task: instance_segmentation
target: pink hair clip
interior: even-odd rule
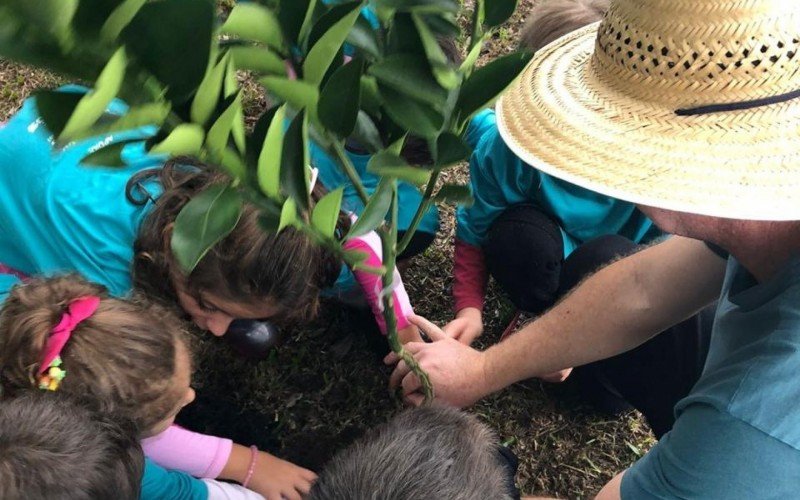
[[[60,356],[61,352],[77,326],[79,324],[94,314],[100,304],[100,298],[96,296],[89,296],[76,299],[70,302],[60,321],[53,329],[46,343],[37,375],[40,389],[56,391],[67,372],[61,368],[62,360]]]

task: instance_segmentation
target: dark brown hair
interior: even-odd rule
[[[68,500],[85,500],[108,499],[134,500],[139,498],[144,466],[144,457],[132,422],[124,418],[97,411],[87,401],[74,399],[66,394],[40,391],[29,391],[19,397],[0,403],[0,498],[9,499],[46,500],[56,498]]]
[[[144,435],[177,408],[184,396],[175,386],[176,354],[179,348],[188,348],[184,338],[184,325],[171,311],[140,296],[127,300],[110,298],[103,287],[88,282],[75,274],[51,278],[37,278],[13,288],[0,314],[0,381],[6,398],[37,387],[37,374],[46,342],[55,325],[59,322],[69,303],[78,298],[93,295],[101,298],[97,311],[87,319],[78,324],[61,353],[63,368],[67,373],[57,391],[96,399],[101,410],[131,418]]]
[[[278,307],[278,314],[271,319],[280,323],[297,322],[313,318],[318,311],[320,291],[334,283],[341,269],[341,261],[330,251],[314,243],[308,236],[292,228],[286,229],[277,234],[266,231],[261,225],[259,209],[247,202],[235,230],[210,250],[188,277],[183,276],[171,252],[170,243],[172,228],[179,212],[192,198],[213,184],[226,181],[227,177],[189,158],[180,158],[169,162],[162,168],[143,172],[131,179],[128,188],[129,198],[136,199],[148,180],[157,180],[163,190],[141,228],[134,249],[133,278],[135,287],[150,295],[177,302],[173,281],[177,279],[185,280],[187,291],[197,297],[201,291],[207,291],[228,301],[251,304],[268,300]],[[339,226],[343,233],[349,226],[349,218],[340,213]],[[319,184],[311,196],[315,201],[325,193]]]

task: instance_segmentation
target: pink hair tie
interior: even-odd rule
[[[70,302],[60,321],[53,329],[47,340],[37,374],[39,378],[39,387],[48,390],[56,390],[66,374],[64,370],[60,368],[61,364],[60,354],[77,326],[96,312],[100,302],[100,298],[96,296],[89,296],[76,299]]]

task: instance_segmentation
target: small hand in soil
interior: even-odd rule
[[[260,494],[267,500],[299,500],[310,491],[311,486],[317,477],[315,473],[265,452],[259,452],[253,475],[248,488]]]

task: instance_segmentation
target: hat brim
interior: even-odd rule
[[[594,24],[565,36],[541,50],[497,103],[499,131],[510,149],[525,162],[544,172],[593,191],[637,204],[683,212],[738,219],[761,220],[800,220],[800,99],[753,109],[696,116],[678,116],[665,99],[643,96],[635,86],[623,87],[591,68],[598,24]]]

